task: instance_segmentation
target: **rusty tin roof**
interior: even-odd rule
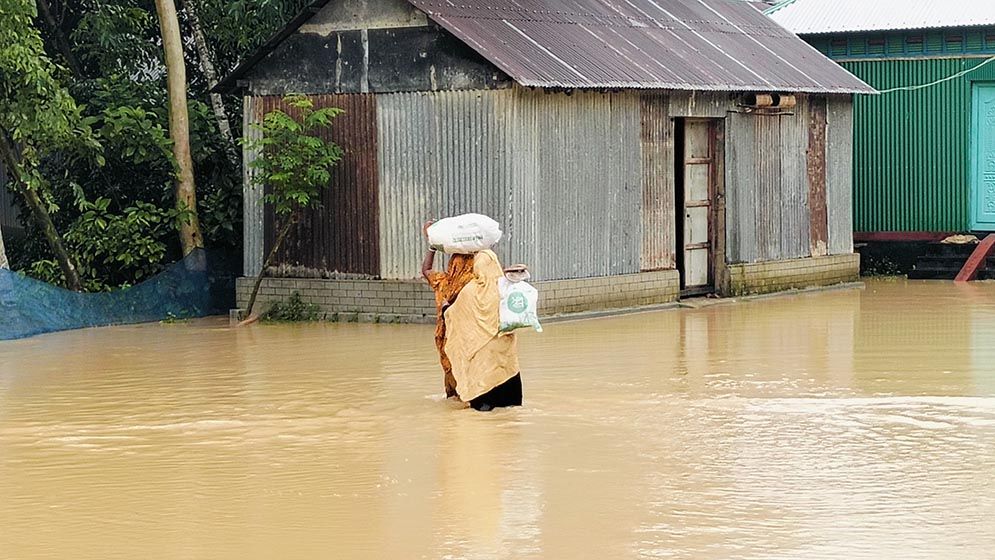
[[[522,86],[575,89],[647,89],[733,91],[774,91],[820,93],[872,93],[876,91],[750,5],[737,0],[407,0],[431,19],[460,39]],[[316,0],[215,86],[215,91],[231,91],[241,77],[330,1]]]
[[[786,91],[821,93],[870,93],[874,90],[745,2],[724,0],[408,0],[437,23],[458,37],[519,83],[526,86],[566,88]]]

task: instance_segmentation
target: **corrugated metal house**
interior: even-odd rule
[[[995,231],[995,2],[967,0],[940,3],[933,0],[833,0],[794,0],[780,3],[766,13],[872,86],[884,92],[881,96],[859,96],[855,102],[854,179],[855,230],[858,240],[926,240],[969,230],[984,232]],[[929,87],[889,90],[920,85]]]
[[[542,285],[546,313],[666,302],[690,292],[748,293],[855,279],[858,259],[852,250],[850,162],[852,93],[873,90],[744,2],[729,0],[467,0],[456,4],[434,0],[319,0],[228,76],[218,88],[244,93],[246,126],[280,104],[283,93],[311,94],[318,105],[346,109],[327,134],[347,151],[320,210],[311,214],[282,256],[284,274],[312,279],[268,278],[262,293],[270,299],[297,290],[335,312],[358,311],[409,317],[432,313],[432,301],[414,281],[425,246],[418,227],[426,219],[471,211],[486,213],[502,222],[507,235],[497,249],[504,262],[526,262]],[[245,194],[245,275],[255,274],[272,239],[272,217],[247,179]]]

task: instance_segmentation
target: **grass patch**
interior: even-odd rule
[[[160,320],[160,324],[177,324],[186,323],[190,322],[190,318],[182,314],[178,315],[169,312],[164,319]]]
[[[860,275],[864,277],[899,276],[904,275],[904,271],[902,270],[901,266],[886,256],[880,256],[862,255],[861,270]]]
[[[261,316],[261,320],[265,322],[312,322],[322,320],[323,316],[320,307],[316,304],[303,301],[299,292],[295,292],[285,301],[279,301],[272,303],[265,313]]]

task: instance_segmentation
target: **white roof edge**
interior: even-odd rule
[[[953,0],[943,3],[932,0],[848,0],[786,0],[763,12],[775,21],[796,34],[807,35],[859,32],[896,31],[995,26],[995,2],[988,0]]]

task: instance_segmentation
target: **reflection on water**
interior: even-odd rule
[[[521,338],[526,407],[482,415],[444,402],[430,327],[345,325],[224,327],[219,321],[93,329],[0,344],[0,559],[571,558],[990,558],[995,532],[995,284],[875,282],[868,288],[551,325],[545,333]]]

